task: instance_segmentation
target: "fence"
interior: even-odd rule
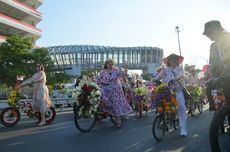
[[[52,105],[55,106],[63,108],[62,109],[63,111],[66,106],[70,106],[73,105],[74,101],[75,103],[75,98],[71,98],[66,97],[62,98],[50,98],[51,102],[52,100]],[[3,109],[8,107],[7,100],[0,100],[0,111]],[[28,101],[31,102],[34,100],[32,99],[21,99],[20,102]]]

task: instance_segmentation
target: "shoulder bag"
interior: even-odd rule
[[[187,88],[183,86],[180,82],[178,82],[181,87],[182,87],[182,91],[184,95],[185,100],[193,99],[192,98],[192,97],[190,93],[187,89]],[[175,77],[176,77],[176,76],[173,70],[170,68],[171,71]]]

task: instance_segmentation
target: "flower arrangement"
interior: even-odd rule
[[[200,99],[204,98],[204,94],[202,88],[197,86],[188,86],[187,88],[189,91],[189,93],[190,91],[195,102],[199,102],[200,100]]]
[[[10,93],[9,97],[8,98],[8,105],[11,106],[15,107],[18,102],[20,101],[20,97],[18,92],[16,90],[12,90]]]
[[[177,108],[176,108],[177,106],[176,95],[172,88],[166,84],[163,83],[161,84],[160,85],[155,87],[152,93],[153,93],[154,98],[156,103],[157,112],[161,113],[165,110],[169,112],[171,111],[172,112],[176,112]]]
[[[148,88],[144,87],[138,87],[134,89],[134,93],[135,95],[134,96],[137,102],[140,102],[144,104],[145,105],[149,104],[148,103]]]
[[[76,92],[75,96],[77,97],[77,101],[76,102],[79,107],[80,107],[79,112],[80,115],[85,116],[93,116],[94,113],[98,111],[98,109],[100,102],[100,95],[101,97],[100,87],[94,82],[86,81],[82,80],[79,82],[79,86],[76,88]]]

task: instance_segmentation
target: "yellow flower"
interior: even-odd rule
[[[10,93],[10,96],[8,98],[8,102],[9,106],[16,106],[17,103],[20,99],[18,94],[16,90],[12,90]]]

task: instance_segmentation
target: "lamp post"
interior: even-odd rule
[[[178,26],[176,26],[175,29],[176,29],[178,41],[179,49],[180,56],[181,56],[181,52],[180,41],[179,34],[180,30]]]

